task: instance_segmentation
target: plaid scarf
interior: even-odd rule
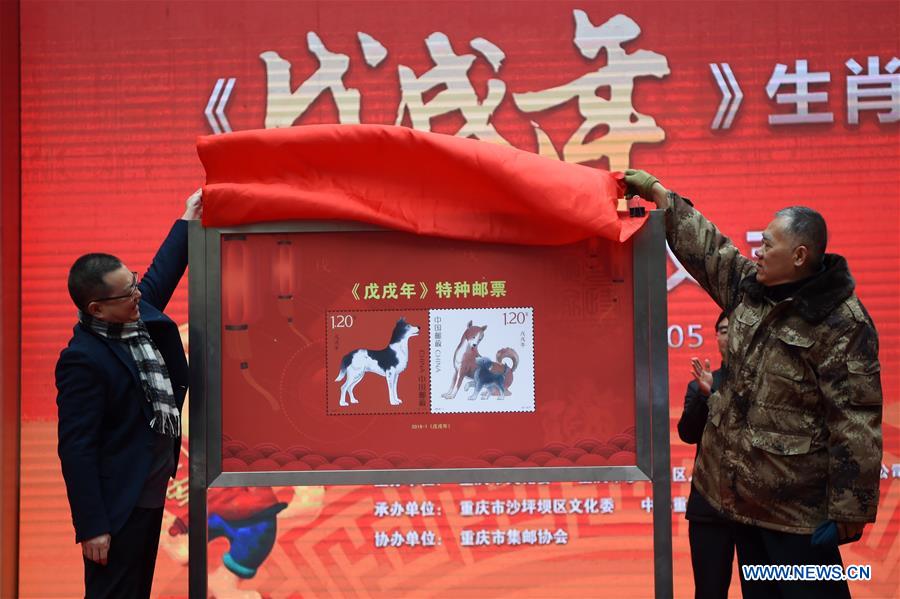
[[[180,414],[175,402],[171,381],[163,358],[148,332],[144,322],[140,320],[126,323],[110,323],[94,318],[79,311],[80,322],[102,337],[120,342],[127,346],[137,366],[145,397],[152,406],[154,415],[149,424],[152,429],[158,433],[172,437],[177,437],[181,430]]]

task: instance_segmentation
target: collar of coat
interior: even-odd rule
[[[812,276],[793,296],[793,309],[805,320],[814,324],[822,321],[854,292],[855,284],[844,257],[834,254],[826,254],[823,259],[824,271]],[[740,291],[756,303],[763,301],[765,294],[765,287],[755,279],[757,274],[753,273],[742,280],[740,284]]]

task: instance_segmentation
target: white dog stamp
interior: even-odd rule
[[[445,309],[429,309],[430,385],[431,413],[441,413],[535,412],[534,383],[534,316],[532,307],[509,308]]]
[[[428,350],[424,339],[427,335],[427,311],[423,310],[346,310],[326,313],[326,400],[328,413],[341,415],[364,414],[396,414],[427,413],[427,360]]]

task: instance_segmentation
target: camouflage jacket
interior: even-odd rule
[[[666,216],[667,240],[679,261],[722,308],[729,310],[728,375],[721,388],[709,398],[709,413],[692,482],[714,507],[733,520],[789,533],[808,534],[825,521],[874,522],[878,501],[882,446],[882,401],[877,335],[872,321],[854,292],[854,283],[843,257],[826,254],[825,269],[787,299],[776,303],[764,296],[764,287],[756,281],[754,262],[740,254],[736,246],[686,201],[672,193]]]

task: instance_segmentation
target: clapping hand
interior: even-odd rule
[[[691,374],[698,383],[700,391],[703,395],[708,397],[711,393],[711,389],[713,382],[713,378],[709,359],[706,359],[702,365],[698,358],[694,357],[691,361],[692,370]]]

